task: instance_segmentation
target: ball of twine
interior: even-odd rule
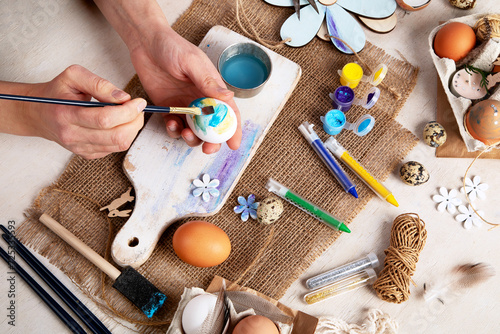
[[[418,215],[414,213],[402,214],[395,218],[391,231],[390,246],[385,251],[386,257],[384,261],[384,266],[373,286],[377,294],[382,300],[398,304],[404,302],[409,298],[410,292],[409,288],[410,282],[415,285],[411,278],[413,275],[418,261],[419,255],[425,244],[427,235],[424,221],[420,219]]]
[[[484,41],[491,38],[500,38],[500,14],[492,14],[484,17],[477,21],[473,29],[476,33],[477,38],[481,41]]]

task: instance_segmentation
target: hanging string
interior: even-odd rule
[[[488,231],[492,230],[500,225],[499,223],[493,223],[488,221],[482,217],[474,207],[466,191],[465,190],[465,180],[467,177],[469,171],[478,158],[484,153],[489,151],[499,145],[500,145],[500,142],[499,144],[491,145],[487,147],[478,154],[471,163],[466,170],[465,174],[463,178],[463,187],[466,198],[468,203],[476,215],[484,222],[492,226]]]

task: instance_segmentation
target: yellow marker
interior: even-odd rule
[[[398,203],[391,192],[372,176],[353,158],[349,154],[338,142],[335,138],[331,137],[325,142],[325,145],[337,158],[341,160],[354,172],[364,181],[366,185],[370,187],[373,191],[383,199],[397,207],[400,205]]]

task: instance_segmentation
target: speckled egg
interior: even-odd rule
[[[428,145],[432,147],[438,147],[444,144],[447,138],[447,134],[443,126],[435,121],[431,121],[426,124],[423,131],[423,136],[424,142]]]
[[[402,165],[400,172],[400,176],[402,181],[409,185],[413,186],[417,186],[427,182],[430,176],[428,172],[424,166],[418,162],[414,161],[410,161]]]
[[[282,201],[278,197],[270,196],[261,201],[257,210],[257,216],[260,223],[268,225],[274,223],[282,214],[284,209]]]
[[[214,143],[221,143],[225,142],[233,136],[236,131],[238,123],[236,115],[233,109],[226,103],[217,99],[211,98],[201,98],[191,102],[190,107],[202,107],[212,106],[214,110],[214,114],[204,115],[186,115],[186,119],[189,126],[196,136],[205,142]]]

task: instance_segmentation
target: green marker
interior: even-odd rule
[[[274,193],[314,217],[325,223],[329,226],[334,228],[340,231],[349,233],[351,232],[347,226],[336,218],[331,215],[325,211],[313,204],[290,191],[290,190],[273,179],[271,177],[266,185],[267,190]]]

